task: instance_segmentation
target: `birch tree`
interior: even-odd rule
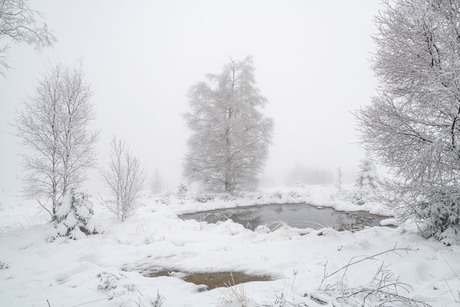
[[[77,190],[84,180],[86,170],[94,164],[95,158],[94,145],[98,137],[98,132],[89,130],[89,123],[94,119],[93,106],[89,84],[85,82],[81,68],[72,70],[61,66],[57,66],[50,69],[48,73],[44,75],[37,88],[35,95],[25,101],[23,110],[19,112],[16,122],[17,135],[27,151],[23,155],[26,174],[24,179],[27,185],[26,190],[27,195],[33,197],[43,197],[51,203],[51,211],[44,204],[39,202],[54,218],[63,196],[72,188]]]
[[[2,41],[0,44],[0,75],[4,76],[9,66],[7,62],[7,52],[10,46],[7,42],[19,43],[24,42],[30,45],[34,46],[38,49],[52,45],[56,40],[45,23],[39,24],[38,19],[41,15],[41,13],[31,9],[27,0],[0,0],[0,41]]]
[[[108,169],[102,171],[102,175],[105,182],[109,189],[110,193],[109,200],[105,201],[104,204],[111,212],[115,213],[120,220],[123,221],[134,211],[139,194],[143,188],[146,178],[145,172],[141,166],[139,160],[130,154],[129,149],[125,141],[114,137],[111,142],[111,159]]]
[[[199,82],[192,87],[189,92],[189,101],[191,112],[185,114],[185,120],[192,133],[188,141],[189,152],[186,156],[184,174],[190,181],[202,183],[208,190],[231,193],[240,190],[250,190],[256,187],[267,157],[272,137],[273,120],[264,115],[262,111],[267,102],[256,86],[253,61],[250,56],[241,61],[231,61],[225,66],[220,74],[210,74],[206,76],[206,81]]]
[[[447,233],[458,233],[460,229],[460,197],[452,197],[459,194],[460,147],[460,2],[448,0],[399,0],[394,2],[386,2],[385,10],[376,18],[378,33],[375,38],[377,49],[373,62],[373,68],[380,82],[379,95],[373,98],[372,104],[361,109],[358,116],[363,141],[368,149],[386,165],[392,169],[398,181],[392,187],[402,205],[399,212],[402,218],[415,217],[425,234],[443,239]]]

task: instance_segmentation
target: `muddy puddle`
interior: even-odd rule
[[[159,277],[163,276],[172,277],[177,277],[182,279],[187,282],[193,283],[199,286],[201,291],[214,289],[220,287],[228,287],[244,283],[256,281],[269,281],[273,279],[267,275],[251,275],[241,272],[208,272],[210,273],[200,272],[196,273],[172,271],[168,270],[160,270],[158,271],[149,273],[145,276],[152,277]]]
[[[148,277],[169,276],[175,276],[179,277],[185,281],[193,283],[197,285],[203,285],[207,287],[202,289],[210,290],[219,287],[227,287],[244,283],[255,281],[267,281],[271,280],[270,276],[249,275],[241,272],[226,272],[194,273],[185,273],[164,271],[160,271],[152,274]]]
[[[378,226],[380,222],[388,217],[370,214],[364,211],[352,212],[345,212],[339,211],[329,208],[323,208],[305,204],[271,204],[269,205],[242,207],[209,211],[205,211],[181,215],[180,218],[188,220],[193,219],[199,221],[205,221],[209,223],[216,223],[219,221],[225,221],[229,219],[241,224],[249,229],[254,229],[261,225],[267,226],[270,230],[274,230],[286,224],[292,227],[301,228],[308,228],[319,229],[325,227],[331,227],[339,231],[346,230],[355,231],[360,230],[368,226]]]

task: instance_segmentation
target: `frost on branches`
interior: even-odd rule
[[[72,191],[64,196],[56,213],[57,220],[56,218],[55,224],[58,235],[62,237],[67,236],[70,238],[75,240],[83,238],[90,234],[95,234],[96,232],[95,226],[93,220],[93,205],[86,194]]]
[[[42,207],[50,213],[52,220],[56,220],[56,213],[64,195],[72,189],[78,189],[85,180],[86,170],[94,165],[96,155],[94,146],[98,138],[99,132],[90,129],[90,124],[94,117],[94,104],[91,98],[90,86],[86,82],[81,67],[72,69],[58,65],[49,70],[40,81],[35,94],[24,102],[24,108],[18,114],[16,122],[17,135],[25,149],[23,153],[25,174],[24,182],[28,185],[25,191],[28,196],[45,198],[51,206],[50,210],[43,204],[39,202]]]
[[[9,66],[7,62],[7,54],[9,47],[10,49],[9,43],[26,43],[33,46],[37,49],[50,46],[57,40],[49,30],[46,24],[40,24],[39,20],[42,14],[30,8],[30,1],[26,0],[0,0],[0,41],[3,41],[0,45],[0,75],[5,76]]]
[[[110,191],[108,200],[103,201],[103,205],[116,215],[122,222],[136,210],[136,202],[144,185],[146,177],[145,172],[138,159],[131,154],[125,140],[120,139],[113,137],[111,144],[111,160],[108,169],[101,171],[101,174]]]
[[[185,115],[185,120],[192,133],[188,141],[189,152],[186,156],[184,174],[189,181],[201,183],[209,191],[232,193],[236,191],[249,190],[256,188],[268,154],[268,150],[271,143],[273,123],[272,119],[265,116],[262,111],[267,101],[260,93],[255,84],[253,60],[250,56],[245,59],[237,62],[232,60],[229,64],[225,65],[221,74],[209,74],[206,81],[198,83],[190,89],[189,96],[191,111]]]
[[[379,95],[373,98],[372,104],[362,109],[358,115],[363,143],[386,166],[393,170],[396,180],[391,187],[399,196],[401,207],[400,215],[406,218],[414,218],[421,222],[420,229],[428,236],[437,236],[438,232],[444,233],[448,229],[457,229],[460,224],[457,196],[460,191],[460,8],[460,1],[438,0],[400,0],[386,2],[386,8],[376,19],[379,32],[375,37],[377,47],[373,68],[380,82]],[[437,212],[442,214],[427,214]],[[449,220],[443,217],[449,215]]]

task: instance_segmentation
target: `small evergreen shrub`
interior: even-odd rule
[[[188,188],[185,184],[181,183],[182,184],[179,184],[177,192],[177,196],[179,199],[183,199],[186,198],[188,192]]]
[[[450,245],[454,244],[460,233],[460,190],[453,187],[444,187],[431,190],[426,196],[425,200],[419,203],[419,209],[421,210],[416,211],[416,217],[421,223],[421,229],[425,236],[429,237],[433,237],[439,240],[446,245]]]
[[[93,205],[88,196],[84,193],[71,191],[64,196],[56,213],[56,217],[55,226],[57,230],[58,236],[64,237],[68,237],[72,239],[80,239],[85,237],[90,234],[95,234],[96,231],[93,219]]]
[[[211,201],[215,199],[215,195],[214,194],[199,192],[193,196],[193,200],[197,201],[195,202],[205,203]]]

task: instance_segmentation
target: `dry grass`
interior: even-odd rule
[[[218,301],[218,304],[223,304],[221,305],[227,304],[238,303],[242,307],[246,307],[248,306],[248,302],[246,292],[243,284],[236,285],[233,276],[233,274],[229,274],[231,275],[231,281],[228,282],[230,283],[224,283],[226,287],[225,289],[221,290],[220,289],[221,295],[221,296]]]

